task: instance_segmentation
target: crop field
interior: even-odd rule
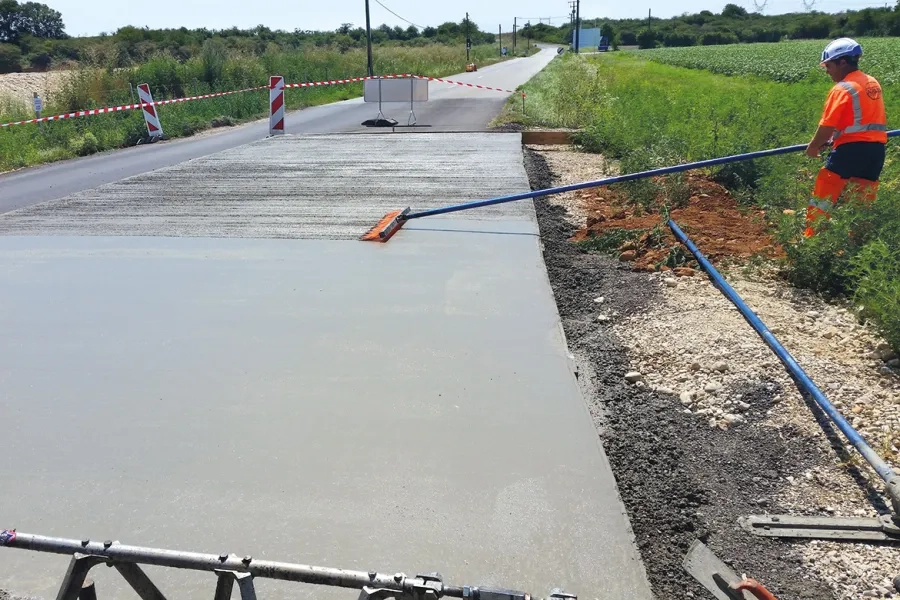
[[[700,46],[632,51],[642,58],[665,64],[694,69],[700,69],[731,76],[742,75],[753,75],[780,82],[798,82],[811,78],[822,77],[818,63],[822,50],[829,40],[816,41],[798,41],[717,46]],[[864,50],[861,69],[879,79],[883,85],[897,84],[900,80],[900,38],[859,38]]]

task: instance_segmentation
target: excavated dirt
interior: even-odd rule
[[[32,107],[33,92],[37,92],[47,103],[57,93],[70,75],[68,71],[53,71],[40,73],[13,73],[0,75],[0,101],[16,102],[23,107]]]
[[[742,207],[724,187],[701,175],[691,174],[685,177],[690,196],[686,206],[671,209],[670,216],[704,251],[708,258],[715,263],[724,258],[747,258],[758,255],[773,259],[784,254],[768,233],[763,212]],[[660,198],[646,210],[637,210],[623,201],[624,193],[616,189],[601,188],[578,192],[578,198],[586,218],[586,226],[581,226],[571,241],[582,241],[606,234],[612,230],[621,229],[645,233],[635,241],[623,247],[623,254],[631,250],[635,256],[625,256],[636,270],[658,270],[677,241],[661,221],[660,210],[664,199]]]
[[[709,426],[706,420],[687,413],[673,390],[628,383],[623,375],[632,369],[628,351],[606,323],[598,323],[598,309],[613,321],[638,317],[660,299],[660,284],[609,256],[585,252],[570,241],[578,230],[567,208],[540,198],[535,202],[544,246],[545,261],[570,348],[579,366],[579,377],[613,469],[655,594],[661,598],[713,598],[681,568],[689,544],[699,538],[738,572],[759,577],[782,600],[835,598],[831,588],[811,577],[795,544],[748,536],[736,523],[739,516],[759,513],[762,505],[773,511],[788,509],[779,502],[787,480],[826,460],[827,445],[789,423],[770,428],[748,426],[729,430]],[[743,417],[751,425],[763,420],[782,393],[782,386],[766,378],[750,378],[731,384],[730,391],[751,405]],[[544,189],[558,183],[543,156],[526,148],[526,166],[533,189]]]

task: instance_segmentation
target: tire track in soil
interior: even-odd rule
[[[638,389],[626,383],[622,375],[630,369],[624,349],[597,321],[596,296],[605,296],[604,313],[611,309],[624,316],[642,311],[653,302],[657,290],[646,278],[606,256],[585,253],[568,241],[576,230],[566,222],[564,209],[539,198],[535,202],[548,273],[569,345],[579,367],[579,379],[614,472],[654,593],[660,598],[713,598],[681,566],[689,545],[698,537],[738,572],[759,579],[782,600],[823,600],[835,597],[826,583],[805,579],[799,556],[791,551],[792,544],[748,535],[737,525],[737,517],[749,514],[787,512],[777,501],[783,477],[827,460],[816,441],[802,436],[791,427],[775,429],[759,425],[781,387],[773,382],[747,381],[732,393],[742,393],[753,408],[746,414],[749,425],[725,431],[709,428],[704,421],[683,413],[678,397]],[[525,148],[525,164],[533,190],[551,188],[553,175],[541,156]]]

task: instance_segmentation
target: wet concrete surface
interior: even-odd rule
[[[0,235],[131,235],[328,239],[357,239],[389,212],[410,206],[418,210],[526,190],[519,134],[446,134],[424,133],[413,135],[293,135],[261,141],[75,194],[59,201],[48,202],[0,215]],[[477,210],[478,219],[535,218],[527,203],[518,203]]]
[[[57,236],[0,238],[2,349],[0,353],[0,411],[11,443],[0,457],[0,478],[13,484],[0,498],[4,524],[28,532],[213,552],[368,570],[420,572],[439,570],[451,583],[519,587],[543,596],[555,585],[591,598],[650,598],[612,475],[574,378],[531,219],[513,219],[507,222],[441,220],[424,229],[407,228],[387,245],[341,241]],[[65,568],[66,559],[3,549],[0,588],[49,598]],[[181,598],[207,598],[212,591],[212,577],[166,571],[159,584]],[[350,597],[344,592],[260,583],[268,597]],[[96,573],[103,589],[120,589],[111,570]]]
[[[0,176],[0,213],[67,196],[74,193],[260,140],[268,135],[268,120],[219,131],[213,134],[137,147],[18,171]],[[430,102],[414,106],[420,130],[439,131],[481,131],[499,111],[510,94],[433,82],[430,86]],[[362,122],[377,116],[378,104],[366,104],[357,99],[290,112],[286,115],[286,131],[292,134],[373,131],[362,126]],[[511,60],[484,67],[475,72],[447,76],[452,80],[512,90],[525,83],[547,65],[557,54],[553,47],[531,57]],[[408,105],[388,104],[383,108],[386,115],[405,125],[409,115]],[[161,119],[165,128],[165,107],[160,107]],[[303,93],[295,89],[286,93]]]

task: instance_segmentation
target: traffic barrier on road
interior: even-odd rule
[[[139,98],[142,104],[143,114],[150,138],[159,138],[163,137],[163,132],[160,120],[155,107],[150,89],[148,84],[140,84],[137,86]]]
[[[269,132],[270,136],[277,135],[283,135],[285,132],[284,118],[285,114],[284,97],[284,91],[285,87],[284,78],[280,76],[271,76],[269,85],[270,107],[270,123]]]

